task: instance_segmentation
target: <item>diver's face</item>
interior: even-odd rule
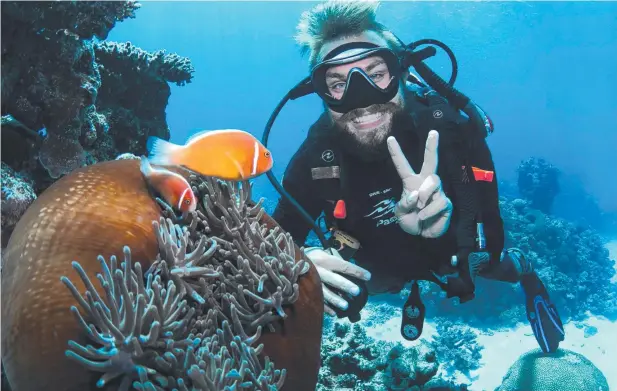
[[[386,103],[353,110],[347,113],[339,113],[326,107],[333,121],[336,125],[354,138],[359,145],[366,148],[383,144],[392,131],[393,117],[396,112],[401,110],[404,104],[401,86],[399,91],[393,99]],[[331,95],[339,100],[344,94],[348,75],[353,68],[358,68],[362,70],[381,88],[385,88],[391,83],[391,77],[387,66],[382,57],[378,56],[372,56],[352,63],[330,67],[326,73],[326,84]],[[370,42],[387,47],[387,42],[380,36],[371,30],[360,35],[329,42],[319,51],[324,55],[336,47],[349,42]]]

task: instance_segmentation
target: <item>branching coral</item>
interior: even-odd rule
[[[108,67],[117,69],[124,68],[133,68],[133,70],[142,75],[152,77],[164,81],[173,82],[180,86],[184,85],[191,82],[194,69],[191,63],[187,58],[178,56],[177,54],[166,54],[165,50],[160,50],[154,53],[147,52],[129,43],[102,42],[96,45],[97,58]]]
[[[191,82],[194,69],[189,59],[175,54],[166,54],[163,49],[151,54],[129,43],[102,42],[94,45],[95,61],[100,64],[101,86],[98,91],[97,109],[106,119],[109,129],[107,133],[99,134],[92,146],[94,159],[101,160],[112,158],[120,152],[131,152],[138,155],[144,154],[147,137],[152,136],[168,139],[170,134],[166,121],[165,109],[171,93],[169,82],[184,85]]]
[[[27,169],[37,188],[44,189],[51,182],[75,169],[101,161],[111,160],[121,153],[130,152],[139,156],[145,153],[146,140],[150,135],[169,139],[169,131],[166,121],[165,110],[170,94],[169,81],[181,85],[190,82],[194,70],[188,59],[160,51],[151,54],[128,44],[96,43],[91,40],[95,36],[104,40],[117,21],[135,17],[135,10],[141,5],[132,1],[102,2],[95,1],[71,2],[2,2],[2,116],[10,115],[24,126],[13,134],[11,144],[22,146],[28,153],[10,153],[11,161],[3,160],[17,170],[22,170],[23,160],[36,159],[36,165]],[[16,141],[44,129],[42,136],[35,146]]]
[[[440,363],[444,364],[444,369],[449,372],[458,371],[468,376],[470,371],[479,368],[479,362],[481,355],[482,346],[478,344],[476,334],[464,325],[454,324],[452,321],[442,320],[437,323],[437,335],[434,336],[432,343],[436,351],[437,357]]]
[[[87,335],[96,346],[83,346],[71,341],[67,355],[91,370],[105,372],[97,385],[102,386],[121,376],[120,390],[128,390],[131,385],[137,390],[230,390],[239,389],[276,390],[282,386],[287,371],[276,369],[267,356],[262,363],[260,356],[264,345],[254,346],[261,336],[264,327],[271,328],[273,322],[287,317],[282,306],[295,303],[299,295],[298,278],[308,271],[307,262],[294,260],[295,248],[290,236],[274,230],[268,232],[260,223],[263,210],[260,203],[249,205],[251,193],[248,183],[239,184],[192,176],[190,180],[202,201],[195,213],[178,218],[168,205],[163,209],[168,216],[153,222],[157,232],[160,254],[144,274],[139,263],[133,265],[128,247],[124,249],[125,261],[119,265],[114,256],[109,263],[99,256],[102,272],[97,276],[105,293],[102,298],[77,263],[73,264],[88,289],[83,297],[66,277],[61,278],[73,294],[87,316],[82,316],[74,305],[71,309]]]
[[[446,390],[466,390],[465,384],[456,384],[434,376],[438,373],[439,364],[433,346],[426,342],[410,347],[406,347],[401,344],[376,340],[366,334],[365,321],[359,322],[352,325],[342,319],[327,323],[324,332],[324,342],[322,346],[322,363],[317,391],[343,390],[356,391],[383,391],[406,390],[428,391],[433,389]]]

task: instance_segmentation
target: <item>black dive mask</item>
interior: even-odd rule
[[[310,82],[313,89],[334,112],[346,113],[359,108],[364,108],[377,104],[385,104],[394,98],[398,91],[402,72],[401,60],[391,49],[366,42],[352,42],[336,48],[326,55],[323,61],[314,67],[311,72]],[[343,75],[329,74],[330,70],[334,67],[365,60],[367,72],[358,67],[351,68],[344,81],[341,77]],[[345,90],[340,95],[340,91],[343,85]],[[371,63],[370,59],[375,59]]]

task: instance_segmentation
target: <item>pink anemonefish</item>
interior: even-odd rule
[[[142,156],[141,159],[140,169],[146,180],[151,187],[156,190],[169,205],[183,213],[195,211],[196,207],[196,199],[193,191],[190,185],[185,178],[178,174],[165,169],[152,167],[146,157]]]
[[[152,136],[148,138],[147,146],[152,164],[166,166],[173,165],[182,166],[201,175],[218,178],[223,180],[240,181],[254,178],[270,170],[274,164],[270,151],[258,140],[248,132],[235,129],[224,129],[198,132],[189,138],[185,145],[178,145]]]

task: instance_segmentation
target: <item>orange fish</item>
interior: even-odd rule
[[[152,164],[167,166],[172,165],[183,166],[201,175],[214,177],[225,180],[237,181],[251,179],[270,170],[274,164],[270,151],[265,148],[262,143],[249,133],[241,130],[233,129],[218,130],[204,131],[195,134],[188,139],[185,145],[178,145],[152,136],[148,138],[147,146]]]
[[[178,174],[164,169],[152,167],[147,158],[142,156],[141,159],[140,169],[149,185],[159,193],[169,205],[183,213],[195,211],[196,207],[196,198],[190,185],[185,178]]]

